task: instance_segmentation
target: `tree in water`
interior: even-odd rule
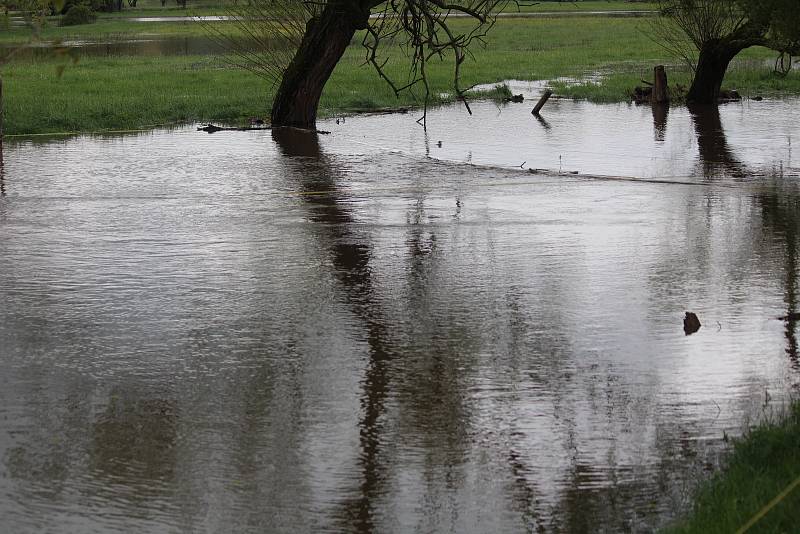
[[[699,104],[715,103],[719,98],[721,85],[729,65],[733,58],[743,50],[753,46],[765,46],[784,51],[796,48],[800,38],[800,7],[797,0],[659,0],[660,13],[672,21],[672,25],[663,25],[660,21],[653,24],[655,33],[663,45],[683,59],[695,73],[687,97],[687,101]]]
[[[510,0],[329,0],[313,1],[295,0],[247,0],[227,8],[233,23],[224,26],[206,25],[209,31],[232,52],[231,58],[234,63],[259,75],[278,86],[271,110],[271,123],[276,126],[314,127],[321,94],[335,67],[358,32],[362,32],[361,42],[366,53],[365,59],[392,88],[396,94],[416,86],[423,86],[426,105],[431,92],[426,67],[432,59],[450,59],[453,63],[453,86],[456,96],[467,105],[460,82],[462,65],[468,56],[469,47],[477,41],[481,41],[496,20],[496,15]],[[408,78],[399,83],[385,69],[388,59],[381,57],[380,52],[385,46],[402,46],[405,50],[411,63]],[[450,22],[456,17],[474,22],[467,31],[455,30]]]

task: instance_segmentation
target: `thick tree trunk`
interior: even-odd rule
[[[734,47],[724,42],[718,42],[708,43],[700,50],[696,72],[691,86],[687,95],[687,102],[698,104],[712,104],[718,101],[723,80],[730,62],[743,48]]]
[[[315,128],[318,105],[324,86],[357,30],[365,28],[370,14],[359,12],[352,2],[343,1],[337,2],[329,2],[321,14],[308,22],[302,42],[289,66],[284,74],[274,100],[271,113],[271,122],[273,126],[291,126],[305,128]]]

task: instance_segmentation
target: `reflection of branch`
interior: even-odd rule
[[[385,401],[389,388],[388,363],[392,357],[388,331],[374,288],[370,264],[372,253],[370,245],[351,229],[354,225],[352,214],[340,205],[334,177],[337,173],[321,151],[317,133],[291,128],[272,129],[273,138],[285,156],[302,159],[307,171],[311,168],[314,172],[301,172],[297,175],[303,189],[316,192],[323,191],[328,195],[306,195],[302,197],[316,209],[310,219],[321,224],[321,230],[327,231],[323,242],[330,252],[336,275],[344,289],[352,310],[365,326],[369,351],[369,360],[366,367],[361,400],[362,415],[359,426],[361,452],[359,456],[362,478],[357,496],[346,501],[343,518],[359,530],[372,531],[373,505],[385,478],[385,470],[381,456],[381,419],[385,411]]]
[[[528,475],[532,470],[525,463],[523,457],[513,450],[509,450],[508,461],[512,472],[515,489],[514,498],[526,520],[538,526],[538,530],[543,530],[542,518],[537,510],[536,494],[537,492],[534,484],[529,480]]]
[[[800,363],[798,356],[798,343],[796,335],[796,329],[798,324],[797,303],[797,245],[796,230],[792,229],[787,236],[787,250],[786,283],[786,293],[785,298],[787,306],[787,319],[785,329],[785,334],[787,341],[787,353],[796,366]]]
[[[785,242],[786,249],[785,256],[786,260],[785,273],[785,292],[784,299],[787,309],[785,320],[786,351],[796,368],[800,368],[800,357],[796,332],[799,321],[797,292],[798,294],[798,269],[797,260],[800,238],[798,234],[799,214],[797,202],[792,195],[779,190],[773,190],[756,196],[761,207],[763,225],[782,238]]]

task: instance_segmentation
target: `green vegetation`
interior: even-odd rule
[[[789,415],[778,424],[765,424],[734,443],[734,451],[725,470],[702,487],[696,499],[694,511],[688,520],[667,530],[668,533],[732,533],[744,526],[771,501],[800,476],[800,405],[796,404]],[[798,527],[798,512],[800,508],[800,487],[796,487],[757,522],[749,532],[769,533],[796,532]]]
[[[85,5],[79,4],[71,6],[60,20],[60,26],[74,26],[93,23],[97,18],[94,12],[90,8]]]
[[[210,56],[122,57],[84,57],[57,76],[66,59],[15,60],[0,69],[5,82],[7,135],[137,128],[183,121],[207,121],[240,122],[251,116],[266,117],[274,90],[262,80]],[[600,73],[601,85],[553,82],[557,95],[601,101],[625,101],[632,87],[651,77],[654,64],[667,63],[670,83],[688,84],[688,72],[645,34],[646,23],[636,18],[606,18],[584,16],[534,19],[513,18],[500,20],[489,37],[487,47],[474,49],[474,59],[465,63],[463,85],[500,82],[507,79],[550,80],[562,77],[581,79]],[[398,99],[364,62],[364,50],[355,42],[337,68],[323,95],[320,114],[329,115],[380,108],[421,106],[421,92],[407,92]],[[756,47],[737,56],[724,85],[741,91],[743,95],[800,94],[800,73],[795,70],[783,79],[771,74],[774,52]],[[47,28],[44,39],[106,40],[127,39],[136,34],[183,37],[204,36],[204,30],[194,23],[136,23],[102,18],[92,25],[63,28]],[[449,92],[452,72],[448,64],[432,71],[433,95]],[[401,51],[395,50],[387,67],[398,78],[407,72],[407,60]],[[7,32],[15,35],[18,43],[25,34],[17,30]],[[447,99],[437,95],[434,103]]]

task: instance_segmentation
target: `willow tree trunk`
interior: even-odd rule
[[[697,66],[692,84],[687,95],[687,102],[698,104],[710,104],[718,102],[722,83],[731,60],[743,49],[734,47],[722,41],[707,43],[700,50]]]
[[[697,66],[692,84],[687,95],[687,102],[695,104],[712,104],[718,101],[722,83],[731,60],[741,51],[752,46],[764,45],[769,26],[748,20],[731,33],[721,38],[707,40],[700,46]]]
[[[274,99],[271,114],[271,122],[273,126],[291,126],[305,128],[315,128],[318,105],[324,87],[357,30],[366,28],[370,12],[362,12],[355,1],[341,0],[327,3],[321,14],[309,21],[299,48],[284,74]]]

